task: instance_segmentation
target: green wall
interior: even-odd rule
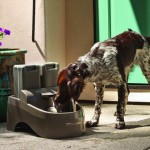
[[[96,40],[98,41],[102,41],[109,38],[121,33],[127,30],[130,28],[133,30],[146,36],[150,36],[150,0],[96,0],[96,4],[95,2],[96,8]],[[141,70],[139,66],[135,66],[133,72],[130,72],[129,77],[128,83],[135,84],[147,84],[147,80],[146,79],[142,74]]]

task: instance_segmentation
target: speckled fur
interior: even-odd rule
[[[116,113],[116,128],[121,129],[125,128],[124,115],[128,98],[129,91],[127,82],[128,74],[132,69],[133,65],[136,64],[140,66],[144,75],[147,79],[150,84],[150,47],[149,49],[150,41],[150,37],[145,37],[139,34],[129,30],[103,42],[99,42],[95,44],[88,53],[83,56],[79,57],[78,61],[73,64],[71,64],[60,72],[58,80],[58,84],[59,88],[58,93],[55,100],[60,103],[59,99],[67,99],[64,93],[61,89],[64,88],[70,97],[77,101],[83,89],[86,82],[93,82],[96,94],[95,109],[94,115],[92,119],[86,123],[86,126],[89,127],[97,126],[99,122],[99,118],[101,113],[101,107],[102,107],[105,85],[113,84],[118,87],[118,101]]]

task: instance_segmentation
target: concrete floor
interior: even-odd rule
[[[91,150],[95,149],[110,150],[150,150],[150,105],[128,105],[126,115],[125,117],[127,128],[123,130],[117,130],[114,128],[115,118],[114,114],[116,106],[116,104],[104,104],[103,106],[102,113],[99,126],[94,128],[86,129],[85,134],[79,137],[63,139],[47,139],[38,137],[34,134],[29,132],[11,132],[6,129],[6,123],[0,123],[0,149],[3,150],[59,150],[57,149],[66,150],[86,150],[91,149]],[[81,103],[84,109],[85,115],[85,120],[88,120],[92,117],[94,109],[93,108],[93,104],[89,103]]]

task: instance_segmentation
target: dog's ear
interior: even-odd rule
[[[82,92],[85,85],[83,80],[79,78],[75,78],[71,81],[68,81],[68,85],[67,83],[70,95],[74,100],[75,101],[77,101],[81,93]]]
[[[60,85],[65,81],[67,82],[68,80],[68,72],[67,68],[65,68],[61,70],[58,75],[57,82],[58,87]]]
[[[67,83],[67,81],[72,79],[73,77],[74,79],[75,73],[75,68],[78,66],[75,64],[69,64],[68,66],[60,71],[58,75],[57,81],[57,85],[62,85],[60,84],[64,83],[65,80]]]
[[[149,45],[150,45],[150,37],[146,37],[146,39]]]

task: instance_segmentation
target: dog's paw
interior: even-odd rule
[[[114,116],[117,116],[117,110],[114,114]],[[125,112],[123,114],[125,117]]]
[[[115,128],[118,129],[125,129],[125,122],[119,122],[115,124]]]
[[[92,121],[87,121],[85,124],[86,127],[88,128],[93,127],[97,127],[98,125],[98,121],[94,121],[90,120]]]

